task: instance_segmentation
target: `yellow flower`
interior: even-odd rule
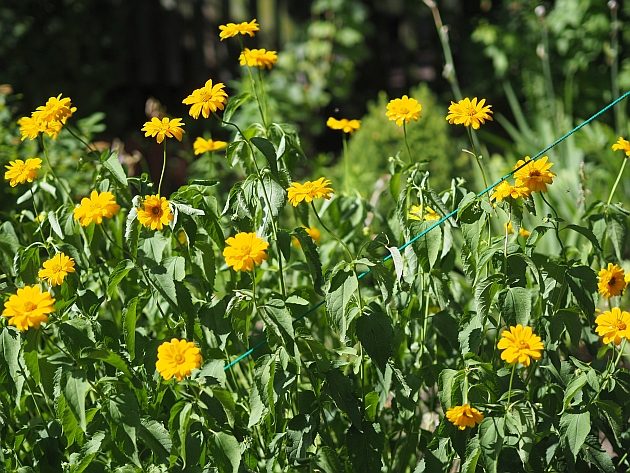
[[[249,22],[243,22],[238,24],[232,23],[228,23],[225,25],[219,25],[220,33],[220,37],[221,41],[227,38],[235,36],[239,34],[244,35],[248,35],[254,38],[255,32],[259,31],[259,26],[255,18]]]
[[[531,232],[527,230],[522,227],[520,228],[519,229],[519,235],[524,238],[528,238],[531,234]]]
[[[38,277],[45,280],[52,286],[61,285],[66,276],[70,273],[75,273],[75,264],[74,260],[66,255],[62,251],[43,263],[43,268],[39,270]]]
[[[227,265],[237,271],[249,271],[253,270],[254,266],[260,264],[268,258],[266,251],[270,244],[263,240],[254,233],[241,232],[236,235],[227,239],[223,252]]]
[[[526,197],[529,195],[529,191],[527,187],[519,186],[512,186],[508,181],[503,181],[496,187],[492,195],[491,194],[491,199],[497,201],[495,202],[500,202],[508,198],[515,199],[522,197]]]
[[[404,97],[391,100],[388,104],[386,114],[390,121],[394,121],[397,126],[403,126],[403,122],[408,123],[412,120],[418,121],[422,110],[421,104],[416,100],[405,95],[402,96]]]
[[[510,364],[521,363],[526,367],[530,365],[531,359],[538,360],[542,357],[541,353],[543,346],[541,339],[531,331],[533,328],[519,324],[515,327],[511,325],[510,330],[502,331],[502,337],[497,346],[500,350],[504,350],[501,354],[501,358]]]
[[[626,156],[630,157],[630,142],[622,137],[619,137],[617,142],[611,146],[612,150],[620,150],[625,152]]]
[[[412,205],[408,213],[408,219],[420,221],[421,220],[428,221],[432,221],[439,220],[440,218],[439,214],[434,210],[431,207],[427,206],[424,209],[424,216],[423,213],[423,207],[420,205]],[[421,219],[421,214],[423,216]]]
[[[174,338],[169,342],[164,342],[158,348],[158,354],[156,364],[156,369],[165,380],[169,380],[174,377],[179,381],[190,375],[193,369],[197,369],[201,366],[202,360],[200,349],[196,346],[194,342]]]
[[[481,124],[484,124],[486,120],[491,121],[493,120],[491,116],[492,112],[490,109],[492,105],[485,105],[485,98],[478,101],[476,97],[471,100],[468,98],[464,98],[456,103],[451,101],[446,118],[449,124],[464,125],[466,128],[472,126],[474,130],[479,128]]]
[[[161,197],[158,195],[149,195],[144,197],[143,204],[143,208],[137,211],[138,219],[142,225],[153,230],[162,230],[164,225],[168,225],[174,218],[169,206],[169,202],[165,197]]]
[[[93,222],[97,224],[101,224],[104,218],[111,218],[119,211],[120,207],[116,202],[113,194],[107,191],[99,193],[95,190],[91,192],[90,197],[84,197],[81,201],[80,205],[74,209],[74,217],[83,227],[88,226]]]
[[[9,183],[11,187],[15,187],[17,184],[21,184],[27,182],[32,182],[37,176],[37,171],[41,168],[42,160],[39,158],[29,158],[24,161],[19,159],[9,162],[9,164],[5,166],[7,170],[4,177]]]
[[[209,118],[211,112],[215,112],[218,110],[224,110],[228,96],[223,83],[217,83],[213,85],[212,80],[208,80],[203,87],[196,89],[187,97],[182,102],[183,104],[190,105],[189,115],[196,119],[202,114],[204,118]]]
[[[271,69],[273,65],[277,62],[277,53],[278,52],[264,49],[254,49],[244,48],[239,57],[240,65],[245,66]]]
[[[607,298],[620,295],[622,294],[627,285],[624,270],[616,264],[608,263],[607,267],[600,270],[598,274],[598,290],[601,295]]]
[[[307,181],[302,184],[294,182],[288,189],[288,197],[289,201],[293,206],[297,206],[300,202],[305,201],[309,203],[318,198],[330,199],[331,194],[334,192],[332,188],[328,187],[332,184],[329,180],[322,177],[315,181]]]
[[[193,144],[194,154],[199,155],[208,152],[212,152],[221,150],[226,148],[228,143],[223,141],[217,141],[210,139],[205,139],[201,137],[197,137]]]
[[[32,117],[37,120],[44,123],[55,122],[59,122],[64,123],[77,110],[76,107],[72,107],[71,100],[70,98],[61,98],[63,94],[60,94],[56,97],[50,97],[45,105],[37,107],[36,111],[32,113]]]
[[[526,187],[529,192],[547,192],[547,184],[552,184],[555,174],[548,170],[554,165],[548,161],[548,157],[544,156],[534,161],[527,155],[523,160],[519,160],[515,165],[514,170],[527,163],[523,168],[517,170],[514,174],[516,181],[516,186]]]
[[[482,413],[475,408],[472,408],[468,403],[460,406],[455,406],[449,409],[446,413],[447,419],[461,430],[463,430],[467,427],[473,428],[482,421],[484,417]]]
[[[343,118],[338,120],[332,117],[329,117],[326,124],[330,128],[334,130],[341,130],[345,133],[350,134],[359,129],[361,124],[360,120],[354,119],[347,119]]]
[[[44,127],[42,123],[38,120],[32,117],[22,117],[17,122],[20,128],[21,140],[29,139],[31,140],[36,139],[39,134],[44,131]]]
[[[630,312],[623,311],[618,307],[613,307],[611,311],[606,311],[602,313],[596,318],[595,323],[597,324],[596,331],[597,334],[603,337],[603,343],[606,344],[613,342],[617,345],[619,345],[623,338],[630,339]]]
[[[183,119],[178,118],[170,119],[165,117],[161,120],[154,116],[149,122],[146,122],[141,130],[145,132],[145,137],[156,137],[157,143],[162,143],[165,137],[171,138],[174,137],[179,141],[181,141],[183,132],[182,127],[186,125],[180,121]]]
[[[5,304],[2,315],[9,318],[9,324],[15,326],[18,330],[23,331],[28,330],[30,327],[39,328],[40,324],[48,321],[48,315],[54,311],[54,307],[55,299],[47,292],[42,292],[41,288],[37,285],[26,286],[17,290],[17,293],[11,296]]]

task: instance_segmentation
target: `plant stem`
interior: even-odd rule
[[[507,410],[511,409],[510,408],[510,403],[512,391],[513,380],[516,367],[516,363],[514,363],[513,366],[510,378],[507,402]]]
[[[620,181],[622,175],[626,165],[627,161],[630,160],[630,157],[626,157],[624,156],[622,164],[619,171],[615,182],[614,183],[607,201],[606,205],[609,206],[612,200],[612,198]]]
[[[344,175],[344,179],[345,191],[348,195],[350,191],[349,178],[350,178],[349,161],[347,150],[347,139],[344,133],[342,140],[343,146]]]
[[[158,188],[158,192],[157,194],[159,198],[161,195],[161,188],[165,171],[166,165],[166,138],[163,143],[163,164],[160,177]]]
[[[410,165],[413,164],[413,160],[408,142],[407,134],[406,129],[406,123],[407,122],[403,121],[403,128],[404,140],[407,151],[409,158],[409,163]]]
[[[317,220],[320,224],[344,249],[347,254],[349,261],[353,261],[353,257],[348,246],[333,232],[326,226],[320,217],[314,205],[314,202],[311,202],[311,206]]]
[[[468,404],[468,391],[469,387],[468,376],[468,369],[465,368],[464,373],[464,379],[462,392],[463,400],[462,404]]]
[[[68,127],[65,127],[70,134],[87,148],[89,152],[94,152],[96,154],[97,150],[92,148],[90,144],[89,144],[82,138],[77,134],[79,133],[75,133],[70,126],[66,126]]]

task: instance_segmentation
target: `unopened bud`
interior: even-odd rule
[[[543,18],[546,14],[546,8],[542,5],[538,5],[535,9],[534,11],[537,17],[539,18]]]
[[[609,0],[611,1],[608,1],[607,5],[610,10],[617,10],[618,6],[618,2],[614,0]]]

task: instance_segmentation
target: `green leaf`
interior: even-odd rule
[[[347,328],[350,322],[348,312],[348,305],[352,299],[358,287],[357,280],[350,271],[337,267],[334,271],[326,286],[325,294],[326,304],[326,311],[330,325],[342,342],[345,341]]]
[[[451,369],[443,369],[440,373],[438,380],[438,391],[441,404],[443,409],[447,410],[453,406],[458,404],[460,397],[456,395],[459,393],[459,388],[464,376],[464,372]]]
[[[497,469],[499,456],[503,446],[504,438],[505,422],[503,417],[485,417],[479,426],[479,444],[481,448],[483,461],[486,468],[486,472],[491,473],[496,473]]]
[[[251,94],[247,93],[243,93],[232,97],[229,99],[223,115],[223,122],[230,122],[233,115],[239,107],[251,99]]]
[[[572,401],[575,396],[582,391],[583,386],[587,383],[587,376],[585,373],[581,373],[578,375],[573,377],[566,387],[563,400],[563,411],[570,407]]]
[[[499,305],[501,312],[506,324],[511,325],[521,324],[522,325],[527,325],[530,318],[532,305],[530,291],[522,287],[509,287],[500,293],[499,298]]]
[[[271,299],[264,305],[259,307],[259,313],[272,333],[277,337],[279,342],[283,341],[286,348],[290,347],[294,344],[295,335],[292,323],[292,318],[283,301],[278,299]]]
[[[505,276],[501,274],[491,274],[491,275],[477,283],[475,287],[475,300],[477,313],[485,319],[488,315],[492,301],[500,283],[505,281]]]
[[[482,318],[479,313],[470,313],[465,315],[467,317],[460,320],[460,330],[458,336],[458,340],[460,344],[461,355],[464,355],[470,352],[477,352],[481,344],[483,338],[482,334],[484,326]]]
[[[345,443],[353,470],[357,473],[376,472],[381,471],[382,463],[381,451],[383,443],[383,434],[377,433],[371,423],[366,422],[362,425],[355,425],[351,426],[346,435],[346,441]]]
[[[165,461],[172,448],[172,442],[169,433],[161,423],[155,420],[143,418],[141,421],[141,425],[138,431],[140,437],[150,449],[153,454],[161,461]]]
[[[90,435],[90,438],[82,447],[80,452],[70,455],[70,473],[82,473],[89,466],[101,449],[102,444],[105,437],[105,433],[101,431]]]
[[[340,410],[346,413],[354,426],[361,426],[361,422],[360,403],[353,391],[353,385],[351,379],[343,375],[339,369],[332,369],[326,373],[326,383],[324,389],[326,393],[330,396]]]
[[[162,260],[164,251],[167,246],[170,242],[170,239],[168,238],[160,232],[155,232],[150,238],[146,238],[142,243],[141,247],[146,257],[154,261],[159,264]]]
[[[303,227],[299,227],[294,230],[294,233],[300,244],[300,246],[304,254],[315,292],[319,294],[323,294],[322,287],[324,283],[322,273],[322,268],[319,253],[316,245],[310,236]]]
[[[112,298],[112,297],[119,292],[120,288],[118,287],[121,282],[136,265],[130,259],[125,259],[120,261],[112,271],[108,278],[107,293],[108,297]]]
[[[345,473],[346,470],[343,467],[338,455],[335,450],[327,446],[323,446],[318,450],[317,457],[317,466],[322,469],[324,473]]]
[[[86,351],[86,358],[91,359],[97,359],[102,361],[112,366],[123,373],[130,378],[133,378],[133,375],[130,370],[127,364],[121,356],[111,351],[104,349],[94,349]]]
[[[372,310],[357,319],[356,324],[356,330],[357,338],[360,340],[366,351],[380,371],[384,373],[386,364],[393,351],[393,346],[394,332],[390,318],[386,315],[377,307],[376,310]]]
[[[211,444],[210,442],[210,447],[212,451],[212,456],[216,464],[219,468],[219,471],[224,472],[238,473],[239,468],[241,461],[241,453],[239,443],[233,436],[224,432],[219,432],[213,436]]]
[[[123,310],[124,328],[125,339],[130,359],[133,361],[135,357],[135,348],[136,324],[138,315],[137,308],[138,310],[139,297],[135,297],[129,301],[129,302]]]
[[[127,178],[123,168],[119,161],[117,153],[111,153],[108,159],[103,162],[103,166],[108,170],[118,183],[120,183],[125,189],[127,186]]]
[[[70,370],[64,370],[62,374],[62,385],[64,397],[77,420],[83,432],[86,432],[87,426],[85,406],[85,399],[90,387],[86,378],[84,371],[79,369],[72,369]]]
[[[376,415],[380,397],[376,391],[372,391],[365,396],[364,405],[365,415],[368,420],[373,422],[376,418]]]
[[[49,211],[48,214],[48,220],[50,224],[52,229],[62,241],[64,239],[64,235],[59,223],[55,212],[53,211]]]
[[[597,250],[601,251],[601,246],[599,241],[593,232],[588,228],[573,224],[569,224],[562,229],[569,229],[574,231],[582,235],[588,239],[593,245]]]
[[[172,256],[165,259],[164,258],[163,265],[166,269],[168,274],[176,281],[182,281],[185,276],[185,261],[184,257],[180,256]]]
[[[252,137],[250,141],[260,150],[267,160],[270,167],[274,173],[278,172],[277,160],[276,155],[277,155],[276,150],[274,146],[270,141],[265,138],[259,137]]]
[[[413,243],[413,247],[424,272],[428,272],[432,269],[436,262],[440,252],[442,237],[442,231],[440,227],[436,227],[431,230]],[[413,222],[410,227],[411,234],[415,236],[425,231],[433,225],[433,222]]]
[[[590,412],[586,411],[581,413],[563,413],[560,419],[560,432],[562,442],[566,445],[573,455],[574,460],[582,447],[591,428]]]

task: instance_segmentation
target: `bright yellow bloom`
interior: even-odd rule
[[[473,428],[482,421],[484,417],[482,413],[475,408],[472,408],[468,403],[460,406],[455,406],[449,409],[446,413],[447,419],[461,430],[463,430],[467,427]]]
[[[278,52],[264,49],[254,49],[244,48],[239,57],[239,61],[242,66],[254,67],[271,69],[273,65],[277,62],[277,53]]]
[[[19,159],[9,162],[9,164],[5,166],[7,170],[4,177],[9,183],[11,187],[13,187],[26,182],[32,182],[37,176],[38,171],[41,167],[42,161],[40,158],[29,158],[24,161]]]
[[[619,137],[617,142],[611,146],[612,150],[617,150],[624,151],[626,155],[626,156],[630,157],[630,142],[622,137]]]
[[[608,263],[607,267],[600,270],[598,274],[598,290],[601,295],[607,298],[620,295],[622,294],[627,285],[624,270],[616,264]]]
[[[495,188],[493,194],[491,195],[491,199],[497,201],[495,202],[500,202],[508,198],[515,199],[522,197],[527,197],[530,193],[528,187],[518,186],[512,186],[508,181],[503,181]]]
[[[249,22],[243,22],[238,24],[232,23],[228,23],[225,25],[219,25],[220,33],[220,37],[221,41],[227,38],[235,36],[239,34],[244,35],[248,35],[254,38],[255,32],[259,31],[259,25],[256,21],[256,19],[254,19]]]
[[[77,110],[76,107],[72,107],[71,100],[70,98],[61,98],[63,94],[60,94],[56,97],[50,97],[45,105],[37,107],[36,111],[32,113],[32,117],[41,122],[47,123],[52,122],[59,122],[64,123]]]
[[[514,174],[516,181],[516,186],[521,186],[527,188],[529,192],[547,192],[547,184],[552,184],[555,176],[549,169],[554,165],[548,161],[548,157],[544,156],[534,161],[527,155],[523,160],[519,160],[514,167],[514,170],[525,164],[522,168],[517,170]]]
[[[465,98],[456,103],[451,101],[446,118],[449,124],[464,125],[466,128],[472,126],[474,130],[479,128],[481,124],[484,124],[486,120],[491,121],[493,120],[491,116],[491,105],[485,105],[485,98],[478,101],[475,96],[472,100]]]
[[[288,189],[288,200],[293,206],[297,206],[300,202],[305,201],[309,203],[318,198],[330,199],[331,194],[334,192],[332,188],[328,187],[332,184],[329,180],[322,177],[315,181],[307,181],[302,184],[294,182]]]
[[[611,311],[606,311],[602,313],[596,318],[595,323],[597,324],[596,331],[597,334],[603,337],[603,343],[608,344],[613,342],[617,345],[619,345],[623,338],[630,339],[630,312],[623,311],[618,307],[613,307]]]
[[[440,218],[439,214],[434,210],[431,207],[427,206],[424,209],[424,216],[423,213],[423,207],[420,205],[412,205],[408,213],[407,218],[411,220],[415,220],[419,221],[421,220],[428,221],[432,221],[439,220]]]
[[[44,127],[42,123],[38,120],[32,117],[22,117],[17,122],[19,126],[20,130],[21,137],[21,141],[28,139],[32,140],[36,139],[39,134],[44,131]]]
[[[210,78],[203,87],[196,89],[187,97],[182,102],[183,104],[190,105],[189,115],[196,119],[202,114],[204,118],[209,118],[211,112],[213,113],[219,110],[224,110],[228,97],[227,93],[224,89],[225,85],[221,82],[214,84]]]
[[[48,260],[43,263],[43,268],[39,270],[38,277],[45,280],[52,286],[61,285],[68,274],[75,272],[75,261],[62,252],[60,252]]]
[[[9,324],[14,326],[21,331],[26,331],[30,327],[39,328],[40,324],[48,321],[48,315],[54,311],[54,307],[55,299],[47,292],[43,292],[38,284],[18,289],[16,294],[12,295],[5,304],[2,316],[9,318]]]
[[[524,238],[528,238],[531,234],[531,232],[527,230],[522,227],[520,228],[519,229],[519,235]]]
[[[360,120],[354,119],[347,119],[343,118],[338,120],[332,117],[329,117],[326,124],[330,128],[334,130],[341,130],[345,133],[350,134],[359,129],[361,124]]]
[[[412,120],[417,121],[419,118],[422,110],[422,106],[416,99],[410,98],[406,95],[402,95],[404,97],[391,100],[388,104],[386,114],[390,121],[394,121],[397,126],[403,126],[403,122],[408,123]]]
[[[502,337],[498,344],[498,348],[503,351],[501,354],[501,358],[510,364],[521,363],[526,367],[530,365],[531,359],[538,360],[542,357],[541,353],[543,346],[541,339],[531,331],[533,328],[519,324],[515,327],[511,325],[510,330],[502,331]]]
[[[156,369],[165,380],[169,380],[174,377],[179,381],[190,375],[193,369],[197,369],[201,366],[202,360],[200,349],[196,346],[194,342],[174,338],[169,342],[164,342],[158,348],[158,354],[156,364]]]
[[[228,143],[223,141],[217,141],[210,139],[205,139],[201,137],[197,137],[193,144],[194,154],[196,155],[200,155],[207,152],[212,152],[221,150],[226,148]]]
[[[181,127],[186,125],[180,121],[183,119],[177,118],[171,119],[164,117],[161,121],[158,117],[153,117],[150,122],[146,122],[141,130],[145,132],[145,137],[156,137],[157,143],[162,143],[165,137],[170,138],[175,137],[178,141],[182,141],[182,134],[184,133]]]
[[[174,218],[169,206],[169,202],[165,197],[161,197],[158,195],[149,195],[144,197],[143,204],[143,208],[138,210],[137,213],[139,222],[144,226],[153,230],[162,230],[164,225],[168,225]]]
[[[253,270],[254,266],[260,264],[268,258],[266,251],[270,244],[263,240],[254,233],[241,232],[236,235],[227,239],[223,252],[227,265],[237,271],[249,271]]]
[[[101,224],[104,218],[111,218],[119,211],[120,207],[116,202],[113,194],[107,191],[99,193],[95,190],[91,192],[90,197],[84,197],[81,202],[74,210],[74,217],[83,227],[88,226],[93,222],[97,224]]]

